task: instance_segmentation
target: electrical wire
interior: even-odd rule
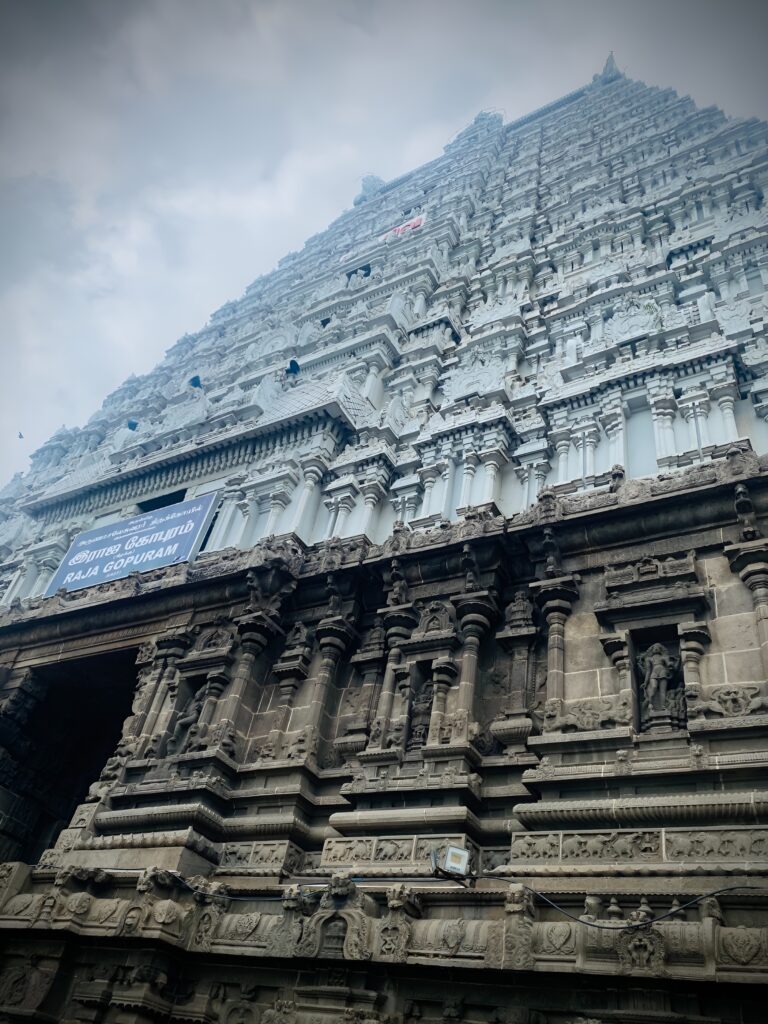
[[[659,922],[676,916],[689,907],[694,906],[702,901],[728,892],[739,891],[758,891],[768,895],[768,888],[747,884],[731,886],[708,892],[681,905],[666,913],[642,922],[602,924],[576,916],[557,904],[544,894],[511,876],[481,874],[467,877],[470,882],[480,878],[505,881],[520,885],[524,889],[547,904],[567,918],[583,926],[601,930],[619,931],[649,928]],[[376,878],[354,877],[350,880],[356,883],[387,882],[413,882],[424,883],[429,878]],[[253,902],[254,900],[282,902],[285,896],[242,896],[221,894],[227,900]],[[177,872],[169,872],[192,892],[207,896],[217,895],[191,885],[186,879]],[[325,883],[303,883],[316,891],[308,893],[301,892],[302,896],[318,897],[330,887]],[[457,877],[449,880],[462,888],[468,887]],[[298,888],[302,891],[302,882]]]
[[[704,894],[681,905],[666,913],[642,922],[615,924],[601,924],[578,917],[556,904],[545,895],[510,876],[494,875],[496,876],[482,875],[476,877],[493,878],[502,878],[519,884],[526,890],[542,900],[569,919],[579,924],[601,930],[633,930],[647,928],[661,921],[676,916],[684,910],[699,903],[703,900],[728,892],[740,890],[753,890],[762,892],[768,896],[768,888],[746,884],[721,888]]]

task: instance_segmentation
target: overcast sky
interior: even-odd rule
[[[744,0],[244,0],[0,0],[0,330],[2,397],[0,404],[0,483],[27,464],[28,457],[60,424],[80,425],[128,374],[147,372],[178,337],[203,325],[208,315],[349,206],[366,172],[390,179],[440,154],[444,144],[482,109],[496,109],[512,120],[590,81],[611,49],[625,74],[691,95],[699,105],[719,104],[730,116],[768,118],[767,4]]]

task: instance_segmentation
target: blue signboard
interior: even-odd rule
[[[135,517],[81,533],[74,540],[48,587],[45,596],[52,596],[61,588],[72,591],[125,577],[134,573],[191,560],[199,549],[217,507],[218,491],[168,506]]]

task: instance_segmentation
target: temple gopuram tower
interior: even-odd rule
[[[512,123],[483,112],[430,163],[389,183],[369,176],[348,211],[169,350],[155,370],[122,384],[82,428],[58,430],[0,496],[0,1022],[153,1024],[764,1024],[768,954],[768,128],[624,77],[611,59],[588,85]]]

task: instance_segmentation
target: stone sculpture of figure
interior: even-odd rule
[[[745,540],[751,540],[758,539],[761,535],[757,522],[754,508],[747,486],[740,482],[735,488],[734,508],[740,524],[740,539]]]
[[[414,697],[411,706],[411,715],[409,735],[407,749],[412,750],[422,746],[426,743],[429,728],[433,699],[433,684],[428,681]]]
[[[326,618],[332,618],[337,615],[341,615],[341,596],[332,576],[328,577],[328,603],[326,606]]]
[[[679,659],[669,653],[662,643],[655,643],[650,646],[645,653],[639,656],[638,663],[643,675],[642,687],[644,700],[644,706],[647,711],[656,710],[662,710],[666,708],[668,692],[671,688],[679,663]]]
[[[505,609],[505,620],[507,627],[511,628],[520,627],[526,627],[531,625],[533,620],[533,604],[524,592],[518,590],[513,600]]]
[[[391,592],[386,603],[391,606],[396,606],[407,603],[408,599],[408,589],[405,580],[401,579],[393,579]]]
[[[386,641],[386,632],[384,628],[382,617],[377,616],[374,620],[371,630],[366,638],[363,646],[367,649],[377,649],[383,647]]]
[[[545,575],[551,578],[558,576],[562,571],[560,558],[561,558],[559,547],[553,531],[551,527],[545,525],[543,533],[542,549],[546,557]]]
[[[168,755],[174,755],[182,752],[186,740],[190,732],[197,722],[205,700],[204,688],[192,696],[185,706],[177,720],[173,733],[168,741],[167,749]]]
[[[626,474],[623,466],[619,464],[616,464],[611,467],[610,476],[611,474],[611,482],[609,488],[610,492],[614,493],[619,491],[623,486],[625,482],[625,478]]]
[[[308,632],[306,626],[300,621],[295,623],[286,638],[285,645],[286,649],[298,647],[305,645],[307,641]]]

